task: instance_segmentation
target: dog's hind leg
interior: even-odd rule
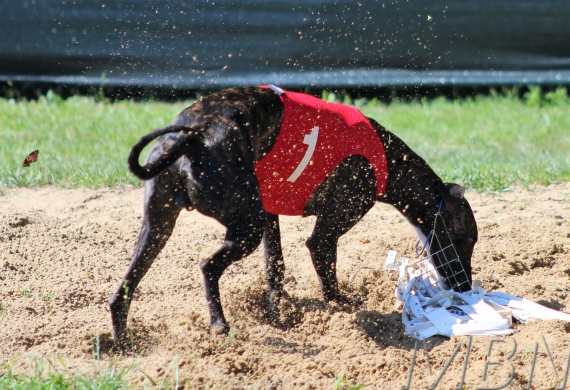
[[[219,279],[227,267],[235,261],[239,260],[253,252],[258,247],[261,242],[264,228],[264,211],[259,204],[259,210],[255,210],[249,209],[250,212],[245,211],[245,207],[232,216],[231,221],[227,226],[227,230],[224,242],[221,248],[209,258],[201,263],[201,269],[203,274],[205,293],[210,315],[210,331],[215,334],[226,334],[229,330],[229,326],[224,316],[220,298],[219,285]]]
[[[326,301],[355,304],[360,302],[346,298],[340,292],[336,275],[337,245],[338,239],[352,228],[374,205],[376,196],[376,180],[370,164],[361,156],[352,156],[341,162],[317,190],[308,203],[305,210],[306,215],[316,215],[317,219],[313,233],[306,243],[310,253]]]
[[[113,330],[113,335],[116,345],[125,348],[127,339],[127,317],[133,294],[139,283],[146,273],[172,233],[180,208],[176,206],[176,190],[172,185],[172,181],[166,177],[170,174],[166,172],[145,183],[145,193],[144,216],[138,238],[131,261],[126,273],[109,303],[110,307]]]
[[[283,292],[283,286],[284,272],[285,268],[282,250],[280,232],[278,215],[270,213],[266,213],[267,218],[266,225],[263,237],[263,241],[265,250],[265,273],[269,288],[269,319],[276,322],[279,313],[278,305]]]

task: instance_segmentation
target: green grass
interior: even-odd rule
[[[570,181],[570,102],[563,88],[545,95],[535,86],[522,100],[510,91],[473,99],[450,101],[443,98],[410,102],[395,102],[389,105],[379,103],[375,100],[354,102],[366,115],[373,118],[400,137],[430,164],[445,181],[454,181],[477,191],[499,191],[515,184],[524,186]],[[131,146],[143,135],[158,127],[169,124],[187,104],[147,103],[142,104],[125,101],[112,104],[97,102],[94,98],[74,97],[64,101],[51,93],[36,102],[22,102],[0,99],[0,188],[54,184],[66,187],[86,186],[91,187],[116,186],[125,183],[139,185],[140,181],[132,177],[127,171],[126,158]],[[40,150],[38,162],[27,168],[21,167],[25,156],[36,148]],[[334,99],[333,94],[326,94],[329,101]]]
[[[141,182],[128,173],[126,159],[131,146],[143,135],[158,127],[169,124],[186,105],[161,103],[139,104],[127,101],[110,104],[96,102],[93,98],[83,97],[73,97],[64,101],[51,93],[37,101],[21,102],[0,99],[0,187],[30,186],[55,184],[66,187],[86,186],[91,187],[114,186],[126,183],[137,184]],[[23,159],[36,148],[40,151],[38,161],[27,168],[22,167]]]
[[[100,339],[99,335],[90,335],[92,354],[93,358],[90,362],[92,369],[88,371],[81,371],[74,367],[73,362],[60,356],[54,358],[42,357],[28,359],[27,364],[18,364],[19,368],[15,369],[19,359],[15,356],[11,363],[0,364],[0,390],[8,389],[21,390],[105,390],[127,389],[140,386],[141,374],[148,379],[153,388],[160,390],[170,390],[179,389],[184,382],[180,377],[180,366],[177,354],[158,378],[154,378],[137,366],[137,361],[135,360],[127,366],[120,363],[113,355],[102,360]]]
[[[46,358],[41,358],[31,363],[33,369],[33,373],[16,373],[14,369],[14,362],[7,364],[0,368],[0,389],[23,390],[65,390],[69,389],[80,390],[105,390],[126,389],[133,386],[132,380],[127,377],[129,369],[118,369],[112,361],[103,367],[98,360],[99,366],[93,373],[84,373],[78,372],[67,365],[63,359],[59,359],[59,363],[55,363]]]
[[[111,357],[104,361],[100,358],[98,349],[92,344],[95,359],[92,361],[93,369],[88,372],[83,372],[76,369],[65,359],[60,356],[54,360],[44,357],[34,359],[27,362],[28,371],[15,370],[17,359],[8,364],[0,365],[0,390],[8,389],[19,390],[106,390],[126,389],[140,387],[136,377],[140,378],[141,374],[149,380],[151,387],[160,390],[170,390],[179,389],[184,382],[180,377],[178,355],[176,355],[162,374],[160,378],[153,378],[136,366],[136,361],[121,369],[115,359]]]
[[[333,388],[333,390],[357,390],[364,389],[365,385],[361,384],[355,385],[351,385],[348,380],[347,381],[344,377],[344,373],[340,375],[336,374],[335,373]]]
[[[426,160],[445,181],[451,181],[479,191],[500,191],[514,184],[525,186],[536,184],[546,185],[556,182],[570,182],[570,100],[561,88],[556,93],[536,98],[537,89],[532,89],[522,101],[512,94],[506,93],[458,101],[450,101],[442,98],[433,100],[408,103],[394,103],[388,106],[380,104],[363,104],[362,111],[368,116],[373,118],[400,137],[415,151]]]

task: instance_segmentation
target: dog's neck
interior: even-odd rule
[[[388,183],[385,193],[377,200],[394,206],[416,229],[421,237],[427,237],[433,226],[441,198],[438,187],[442,182],[441,178],[431,169],[427,163],[407,146],[404,142],[381,126],[374,122],[385,148],[388,167]]]
[[[436,192],[435,187],[421,176],[411,176],[405,177],[400,177],[405,187],[398,189],[391,193],[388,187],[383,200],[381,197],[380,201],[390,204],[396,208],[408,221],[416,230],[420,239],[425,239],[433,228],[441,196]]]

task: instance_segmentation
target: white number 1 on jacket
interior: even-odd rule
[[[309,135],[305,135],[303,143],[309,146],[303,158],[295,170],[292,175],[286,180],[290,182],[295,182],[302,173],[310,161],[314,152],[317,142],[319,127],[315,126],[312,131]]]

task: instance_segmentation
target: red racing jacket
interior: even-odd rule
[[[375,173],[377,184],[377,195],[381,195],[386,188],[388,172],[384,147],[378,134],[366,117],[356,108],[340,104],[327,102],[315,97],[301,93],[285,91],[273,86],[268,86],[279,94],[284,106],[284,118],[275,144],[269,153],[255,164],[255,173],[260,187],[262,203],[266,211],[276,214],[297,216],[304,215],[303,210],[309,198],[324,180],[340,162],[350,156],[359,155],[367,159]]]

